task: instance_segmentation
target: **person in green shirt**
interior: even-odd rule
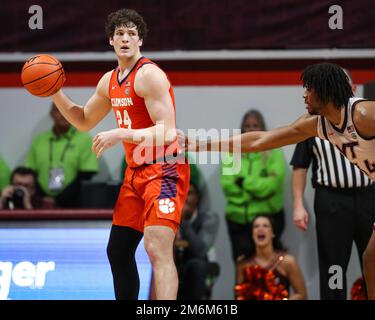
[[[57,207],[80,207],[80,193],[81,181],[90,179],[98,170],[98,162],[95,155],[91,150],[92,142],[92,138],[88,133],[80,132],[72,126],[62,115],[53,103],[49,114],[53,121],[53,127],[34,138],[26,160],[26,166],[36,171],[38,176],[38,182],[43,192],[48,196],[53,198]]]
[[[1,156],[0,157],[0,192],[5,186],[9,185],[11,172],[7,164]]]
[[[220,180],[227,201],[226,208],[226,218],[232,249],[232,255],[235,262],[239,256],[249,251],[250,242],[249,235],[251,232],[251,223],[256,216],[260,214],[267,215],[272,215],[275,222],[275,234],[280,237],[284,228],[284,189],[283,191],[286,164],[283,153],[280,149],[275,149],[264,152],[245,153],[240,156],[241,161],[237,166],[234,162],[237,159],[231,154],[225,154],[222,163],[222,172]],[[264,120],[262,114],[256,110],[251,110],[244,115],[240,131],[244,132],[266,130]]]

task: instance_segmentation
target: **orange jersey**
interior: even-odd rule
[[[117,79],[121,68],[117,67],[112,73],[109,85],[109,94],[113,110],[116,118],[118,128],[141,129],[151,127],[155,125],[150,117],[143,98],[139,97],[134,90],[134,83],[136,75],[139,69],[146,64],[156,64],[145,57],[141,57],[130,71],[126,77],[120,81]],[[176,154],[178,150],[177,140],[172,146],[146,147],[131,143],[123,142],[126,156],[126,160],[129,167],[137,167],[146,163],[152,163],[153,161],[161,159],[166,156]],[[175,111],[175,104],[172,84],[169,90],[173,105]]]

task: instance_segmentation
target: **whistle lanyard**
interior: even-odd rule
[[[53,138],[51,137],[49,141],[49,169],[53,168],[52,167],[53,159]],[[70,145],[70,140],[69,138],[62,152],[60,159],[60,163],[62,166],[63,161],[65,157],[66,152]]]

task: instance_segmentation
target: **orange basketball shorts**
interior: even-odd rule
[[[158,225],[170,227],[176,233],[180,223],[182,208],[187,197],[189,188],[190,172],[188,161],[186,160],[182,163],[158,163],[132,168],[128,167],[126,170],[123,184],[121,188],[114,210],[113,224],[120,226],[128,226],[143,233],[146,226],[158,226]]]

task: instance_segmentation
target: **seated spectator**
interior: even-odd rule
[[[36,189],[37,189],[36,183],[37,179],[36,173],[31,169],[23,167],[18,167],[12,172],[11,177],[11,184],[7,186],[2,190],[0,198],[0,209],[46,209],[52,207],[51,202],[49,198],[43,198],[37,195]]]
[[[6,186],[10,183],[10,170],[7,164],[1,156],[0,157],[0,191]]]
[[[252,221],[251,249],[246,256],[239,257],[237,264],[237,274],[236,272],[237,283],[235,290],[236,299],[241,300],[302,300],[307,299],[306,287],[302,273],[294,257],[286,252],[282,245],[280,239],[274,234],[274,224],[272,218],[267,215],[259,215]],[[292,287],[294,293],[289,293],[290,286]]]
[[[39,135],[33,140],[32,145],[27,157],[26,166],[36,171],[38,176],[38,183],[45,194],[53,198],[57,207],[80,207],[80,193],[81,181],[90,179],[98,170],[98,163],[95,154],[91,151],[92,139],[88,133],[80,132],[69,124],[54,104],[52,104],[50,114],[53,121],[53,125],[52,129]]]
[[[209,250],[213,245],[218,231],[219,217],[215,214],[201,211],[199,205],[201,196],[198,187],[191,182],[187,199],[182,210],[182,218],[180,227],[176,236],[175,247],[175,253],[176,265],[179,276],[179,281],[178,300],[200,300],[204,298],[207,292],[206,283],[206,279],[208,275],[210,263],[207,254]]]

